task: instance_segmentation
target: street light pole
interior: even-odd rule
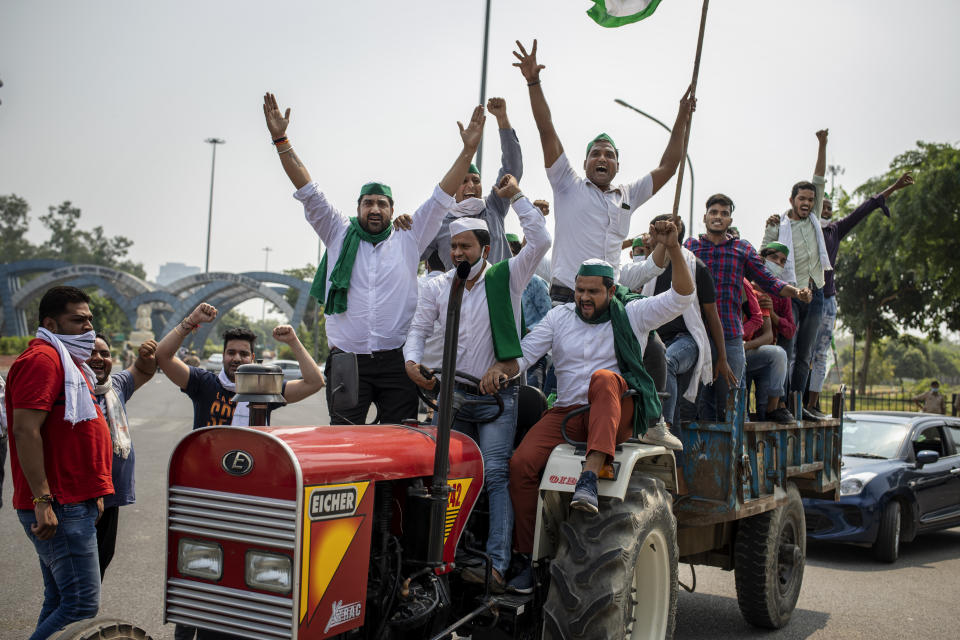
[[[264,273],[268,272],[268,267],[269,253],[273,249],[269,247],[265,247],[262,249],[265,253],[265,260]],[[261,324],[263,324],[265,320],[265,307],[266,299],[262,299],[262,309]]]
[[[694,199],[694,173],[691,160],[688,152],[685,157],[690,174],[690,201],[689,220],[687,234],[693,236],[693,221]],[[672,134],[672,129],[662,121],[634,106],[633,106],[621,99],[617,98],[615,102],[642,115],[658,124],[667,131]]]
[[[214,187],[215,163],[217,145],[226,143],[224,139],[216,138],[209,138],[204,141],[212,145],[212,161],[210,187],[208,214],[208,223],[206,249],[206,254],[204,272],[209,273],[209,264],[212,218],[212,207]]]
[[[490,17],[490,6],[491,0],[486,0],[485,19],[482,62],[480,93],[480,100],[479,104],[485,105],[486,99],[485,93],[487,70],[488,48]],[[477,167],[482,171],[483,143],[482,135],[477,151],[476,162]]]

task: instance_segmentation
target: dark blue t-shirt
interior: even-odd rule
[[[112,476],[115,493],[104,496],[104,508],[131,504],[135,503],[135,480],[134,476],[135,454],[132,444],[132,431],[131,433],[131,449],[127,459],[122,458],[118,453],[113,453],[112,468]],[[111,383],[121,403],[125,408],[125,404],[133,394],[135,389],[135,383],[132,375],[127,369],[111,375]],[[96,398],[104,415],[107,415],[105,395],[98,395]]]
[[[230,400],[236,393],[225,388],[219,380],[218,375],[200,368],[191,366],[187,386],[180,390],[189,396],[193,402],[194,408],[194,415],[193,430],[209,426],[230,425],[232,421],[237,402]],[[267,424],[269,424],[272,409],[268,409],[267,416]],[[281,391],[285,391],[285,380]]]

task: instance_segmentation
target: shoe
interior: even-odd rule
[[[461,573],[461,578],[466,582],[482,585],[485,584],[485,569],[483,565],[473,566],[464,569]],[[494,593],[503,593],[506,587],[505,580],[498,570],[492,568],[490,582],[490,591]]]
[[[649,428],[645,434],[640,437],[640,441],[647,444],[662,446],[675,451],[682,451],[683,447],[681,441],[669,431],[665,422],[661,422]]]
[[[802,416],[804,420],[819,421],[825,419],[826,417],[825,415],[810,409],[805,406],[802,410]]]
[[[598,504],[597,475],[591,471],[584,471],[577,482],[570,506],[574,508],[594,514],[598,513]]]
[[[533,592],[534,588],[534,579],[532,565],[529,559],[526,559],[525,566],[509,582],[506,587],[507,591],[520,594],[529,594]]]
[[[782,424],[795,424],[796,420],[789,410],[784,407],[780,407],[766,414],[766,420]]]

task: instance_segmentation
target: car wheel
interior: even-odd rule
[[[873,546],[874,555],[878,561],[889,563],[895,562],[898,558],[901,529],[901,504],[896,500],[891,500],[884,509],[881,517],[879,533],[876,542]]]

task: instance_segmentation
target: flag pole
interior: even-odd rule
[[[682,159],[686,157],[692,121],[692,111],[688,118],[685,129],[683,145],[680,164],[678,172],[673,210],[673,218],[675,223],[678,223],[679,219],[678,213],[683,181],[685,164]],[[709,0],[703,0],[701,19],[692,79],[691,86],[691,98],[695,97],[698,78],[704,35],[706,17],[708,8]],[[693,233],[692,228],[687,230],[688,235]]]

